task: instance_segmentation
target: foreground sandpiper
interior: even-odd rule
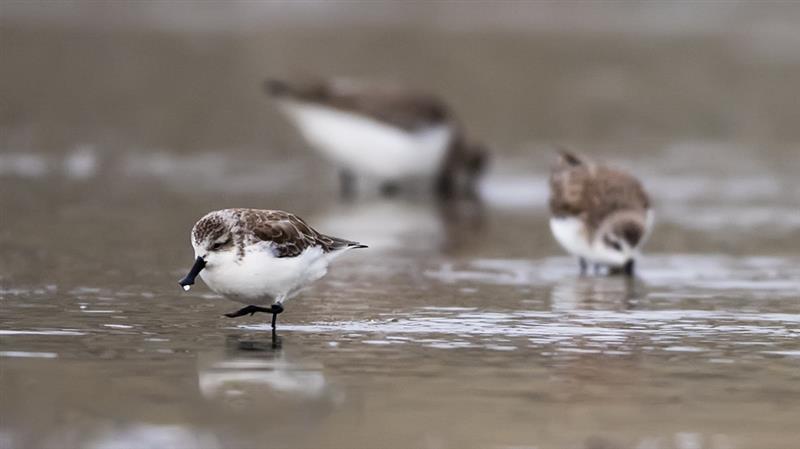
[[[358,177],[376,180],[384,193],[393,193],[401,186],[415,180],[430,182],[441,196],[470,196],[474,194],[477,182],[487,163],[488,153],[482,145],[467,140],[462,127],[450,108],[437,97],[400,86],[385,84],[373,84],[348,80],[294,82],[267,80],[264,88],[277,102],[281,109],[293,122],[310,145],[339,167],[342,193],[347,196],[354,194]]]
[[[550,228],[556,239],[565,250],[579,258],[582,273],[586,272],[588,264],[593,264],[596,270],[601,266],[608,266],[611,273],[622,272],[630,276],[634,274],[635,260],[653,225],[653,214],[648,196],[641,184],[635,177],[623,171],[600,165],[567,151],[562,151],[550,177],[550,207],[552,214]]]
[[[191,232],[191,240],[196,259],[191,271],[178,283],[187,292],[199,274],[211,289],[231,300],[248,305],[237,311],[225,315],[232,318],[259,312],[271,313],[273,332],[275,328],[277,315],[283,312],[283,303],[326,274],[329,263],[338,256],[351,249],[367,247],[359,243],[322,234],[312,228],[296,215],[277,210],[237,209],[226,209],[208,213],[195,224]]]

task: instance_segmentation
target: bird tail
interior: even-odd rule
[[[569,166],[578,166],[583,165],[587,162],[574,151],[567,147],[559,144],[560,145],[556,145],[556,151],[559,156],[559,164],[563,164]]]
[[[340,238],[330,237],[333,243],[329,248],[334,251],[355,249],[368,248],[368,246],[361,243]]]
[[[283,80],[275,79],[266,79],[263,84],[264,91],[269,95],[273,97],[284,97],[289,96],[293,93],[293,89],[289,82]]]
[[[353,249],[367,248],[367,245],[364,245],[357,242],[347,241],[341,241],[342,245],[337,245],[330,250],[326,251],[325,258],[330,261],[337,258],[341,255],[348,252]]]

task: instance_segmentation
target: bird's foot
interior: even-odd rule
[[[635,261],[633,260],[629,260],[623,267],[623,271],[625,275],[629,277],[633,277],[635,274]]]
[[[271,349],[275,350],[280,349],[282,346],[282,339],[276,333],[275,329],[272,329]]]
[[[632,259],[623,265],[618,267],[612,267],[608,270],[610,275],[623,275],[629,277],[634,277],[635,273],[635,263]]]
[[[586,276],[588,271],[589,264],[585,258],[581,257],[580,259],[579,257],[579,263],[580,275],[582,276]]]
[[[384,182],[380,187],[380,191],[383,196],[390,197],[395,197],[400,193],[401,187],[399,183],[390,181],[388,182]]]
[[[283,312],[285,310],[281,304],[274,304],[267,308],[258,306],[250,305],[243,308],[235,312],[225,314],[226,317],[233,318],[239,317],[250,314],[251,316],[257,312],[270,313],[272,314],[272,319],[271,324],[273,332],[274,333],[276,326],[277,315]]]
[[[272,308],[267,308],[251,305],[249,305],[235,312],[223,314],[227,317],[232,318],[240,317],[246,315],[252,315],[257,312],[272,313]]]

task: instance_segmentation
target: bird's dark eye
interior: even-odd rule
[[[611,239],[605,236],[604,241],[607,245],[611,247],[617,251],[621,251],[622,247],[620,243]]]
[[[226,245],[229,241],[229,239],[221,242],[215,242],[210,248],[211,251],[215,251],[220,249]]]

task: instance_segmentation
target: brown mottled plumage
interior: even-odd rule
[[[317,231],[296,215],[278,210],[240,209],[220,210],[208,215],[197,222],[192,231],[192,235],[195,242],[220,239],[226,232],[231,231],[232,239],[221,246],[236,244],[240,255],[244,256],[244,247],[259,242],[270,243],[275,257],[296,257],[309,247],[320,246],[325,253],[348,247],[364,247],[360,243],[325,235]]]
[[[426,93],[405,88],[397,85],[356,83],[344,81],[315,81],[290,83],[278,80],[270,80],[266,82],[267,91],[276,98],[290,98],[294,100],[320,104],[353,113],[364,115],[393,126],[409,131],[454,120],[453,112],[437,97]]]
[[[364,116],[382,123],[409,132],[414,132],[439,125],[450,126],[454,132],[436,178],[436,191],[445,196],[457,194],[473,195],[477,181],[488,165],[489,152],[484,145],[468,140],[461,124],[450,107],[437,96],[391,83],[367,83],[348,80],[283,81],[279,80],[267,80],[264,86],[268,94],[279,100],[289,100],[323,106],[358,115]]]
[[[566,251],[578,257],[582,273],[586,272],[590,264],[594,266],[597,273],[600,266],[607,266],[609,273],[623,272],[631,277],[634,273],[635,261],[653,225],[653,216],[648,196],[638,180],[626,172],[600,165],[567,151],[562,151],[550,177],[550,208],[552,213],[550,227],[554,237]]]
[[[590,232],[594,232],[605,218],[616,212],[627,211],[644,216],[650,206],[649,198],[638,180],[626,172],[594,163],[567,151],[562,151],[558,161],[551,172],[550,181],[551,194],[549,203],[552,214],[556,217],[576,216],[582,219]],[[625,230],[624,233],[637,242],[643,234],[634,230]]]
[[[246,307],[224,315],[231,318],[239,317],[260,312],[273,314],[271,324],[274,333],[276,327],[277,315],[284,311],[283,303],[326,274],[329,264],[337,257],[351,249],[367,247],[356,242],[325,235],[315,230],[294,214],[276,210],[240,209],[225,209],[208,213],[196,223],[191,232],[191,240],[195,255],[194,264],[186,276],[179,281],[179,285],[188,292],[198,276],[214,291],[233,301],[244,303]]]

